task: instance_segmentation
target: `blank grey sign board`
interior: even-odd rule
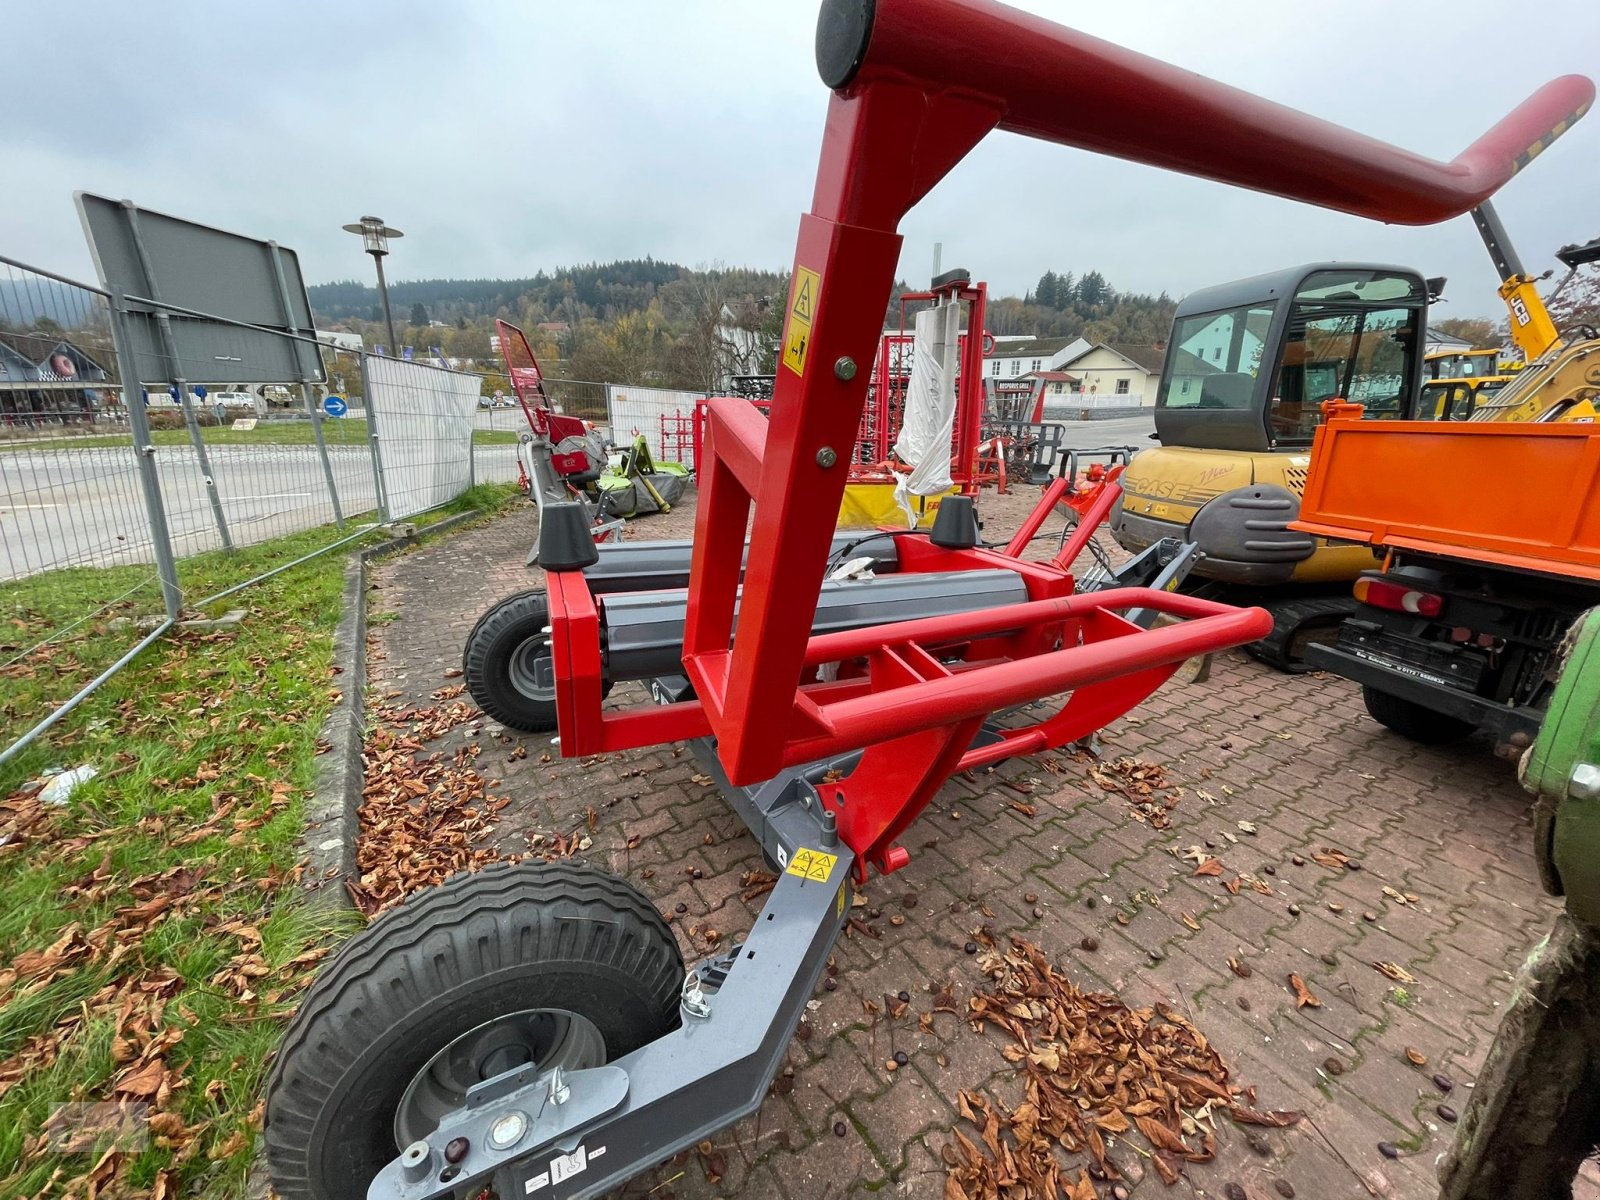
[[[180,377],[191,383],[285,384],[325,380],[316,346],[281,335],[293,332],[313,339],[314,325],[296,253],[270,241],[243,236],[90,193],[77,192],[75,199],[101,284],[130,296],[128,326],[136,360],[136,377],[144,384],[168,385]],[[206,314],[203,318],[173,312],[169,320],[177,361],[168,354],[151,307],[140,299]],[[263,328],[250,330],[232,321]]]

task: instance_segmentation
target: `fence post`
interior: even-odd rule
[[[161,493],[153,456],[154,452],[135,357],[124,324],[124,296],[119,288],[111,292],[109,311],[110,330],[134,452],[145,500],[146,512],[166,614],[169,620],[177,620],[182,608],[182,597]]]
[[[389,508],[384,484],[378,424],[375,403],[368,366],[368,354],[363,350],[357,353],[364,402],[369,432],[368,440],[374,477],[375,497],[381,524],[390,521]]]
[[[193,406],[189,385],[184,377],[176,376],[174,382],[210,504],[224,550],[232,551],[234,546],[226,520],[215,478]],[[167,330],[167,315],[159,312],[156,319],[163,330]],[[177,365],[177,355],[169,349],[170,362]],[[165,335],[170,348],[170,331]]]
[[[322,425],[323,415],[315,403],[313,382],[304,379],[300,384],[308,415],[312,423],[314,437],[335,519],[336,527],[342,529],[344,521],[334,475],[326,446]]]

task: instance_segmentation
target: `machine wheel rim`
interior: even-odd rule
[[[549,703],[555,700],[553,658],[549,650],[549,634],[539,634],[520,643],[509,657],[508,672],[511,685],[522,696],[541,702]]]
[[[413,1077],[399,1101],[394,1118],[394,1134],[397,1149],[432,1134],[445,1114],[464,1105],[468,1088],[494,1076],[532,1062],[543,1072],[557,1067],[574,1071],[606,1064],[605,1042],[597,1027],[588,1018],[566,1009],[527,1009],[490,1020],[454,1038],[428,1060]]]

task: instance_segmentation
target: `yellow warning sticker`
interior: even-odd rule
[[[819,273],[806,268],[799,268],[796,273],[794,295],[791,310],[792,315],[797,319],[810,323],[813,318],[813,309],[816,293],[819,286]]]
[[[827,882],[837,861],[837,856],[817,850],[798,848],[786,869],[787,873],[812,882]]]
[[[803,376],[809,351],[815,307],[820,290],[820,275],[814,270],[801,267],[796,269],[792,290],[792,298],[786,321],[782,359],[785,366],[798,375]]]

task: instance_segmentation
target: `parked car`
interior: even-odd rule
[[[241,391],[212,391],[207,398],[207,402],[213,405],[220,405],[228,409],[241,408],[257,411],[264,407],[253,393]]]

